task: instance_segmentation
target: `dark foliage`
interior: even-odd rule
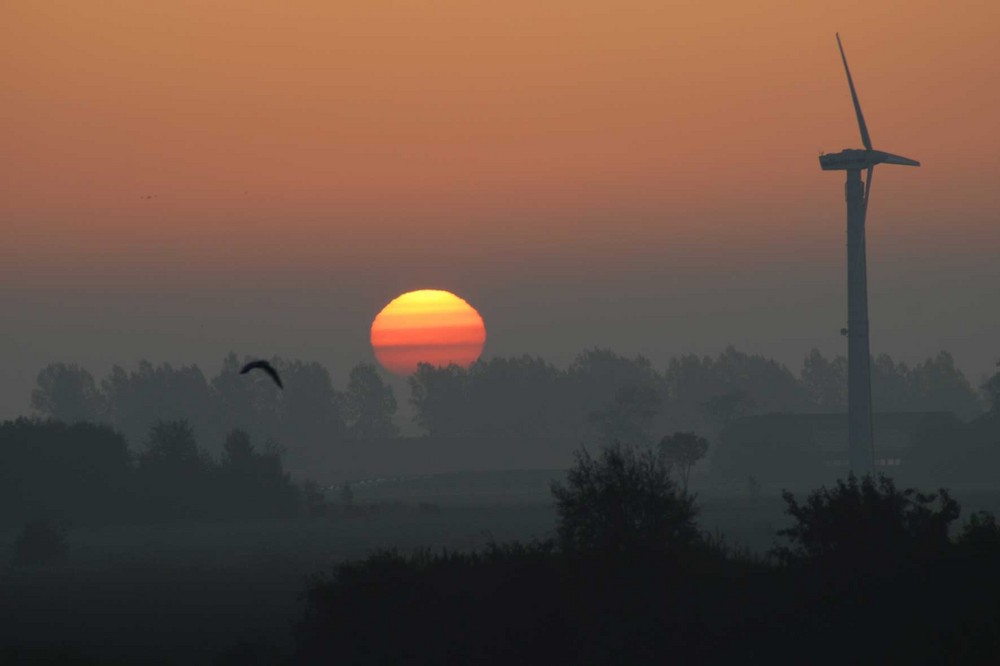
[[[133,471],[127,446],[123,437],[109,427],[85,423],[68,424],[51,420],[20,419],[0,423],[0,521],[16,524],[36,516],[48,516],[75,521],[99,514],[112,519],[122,516],[121,498],[132,490]]]
[[[845,410],[846,362],[842,357],[826,358],[815,349],[806,357],[799,377],[778,361],[728,348],[716,357],[676,356],[661,373],[643,356],[625,357],[606,349],[586,349],[564,370],[536,357],[493,358],[475,363],[471,368],[422,366],[409,380],[414,423],[434,439],[475,440],[484,448],[503,439],[511,455],[540,466],[567,459],[579,441],[607,444],[617,440],[653,446],[655,432],[696,431],[720,441],[721,432],[743,417],[773,413],[838,412]],[[356,366],[340,391],[320,363],[274,358],[268,360],[282,376],[288,390],[280,391],[267,377],[238,374],[246,359],[229,354],[211,380],[197,367],[141,362],[132,370],[116,367],[98,383],[84,368],[56,363],[41,370],[31,402],[39,413],[67,420],[107,421],[137,449],[156,421],[186,420],[197,438],[216,456],[226,433],[237,428],[284,443],[291,467],[305,470],[319,464],[340,464],[353,460],[350,439],[386,443],[398,437],[393,421],[396,397],[370,363]],[[882,354],[872,364],[876,411],[952,411],[964,422],[979,415],[985,403],[954,364],[951,355],[943,352],[911,367]],[[928,461],[928,469],[953,468],[951,450],[942,446],[936,452],[949,459]],[[954,470],[982,469],[981,463],[959,464]],[[982,394],[991,401],[990,383],[985,384]],[[760,470],[745,470],[739,477],[749,472],[771,479]],[[804,451],[810,446],[799,441],[790,444]],[[829,481],[822,474],[813,481]]]
[[[156,366],[143,359],[135,371],[129,372],[116,365],[102,383],[102,390],[107,402],[110,421],[134,445],[141,441],[155,422],[184,420],[203,436],[207,436],[211,414],[211,395],[208,382],[200,369],[194,365],[175,368],[169,363]]]
[[[368,363],[361,363],[351,370],[346,394],[344,398],[344,409],[348,427],[348,435],[356,439],[372,439],[394,437],[398,430],[392,420],[397,410],[397,402],[393,389],[382,380],[375,365]]]
[[[235,517],[258,518],[296,515],[300,499],[296,488],[283,468],[280,451],[271,443],[258,452],[245,432],[235,431],[228,436],[221,461],[217,462],[198,445],[191,427],[184,421],[157,422],[151,429],[145,450],[133,459],[122,436],[109,427],[84,423],[69,425],[60,422],[22,419],[0,423],[0,522],[18,523],[40,514],[78,523],[99,523]]]
[[[241,430],[233,430],[226,438],[222,459],[211,475],[214,486],[215,502],[223,516],[259,518],[289,516],[296,514],[299,501],[298,491],[283,468],[280,449],[274,442],[267,442],[259,452],[252,443],[249,434]]]
[[[694,433],[678,432],[662,438],[658,445],[658,452],[660,457],[669,468],[677,471],[681,484],[682,491],[686,494],[691,471],[696,464],[705,457],[709,447],[708,440]]]
[[[751,412],[762,413],[777,411],[800,411],[809,407],[809,401],[798,380],[787,367],[771,359],[739,352],[731,346],[715,358],[684,355],[671,359],[663,378],[669,392],[672,411],[684,417],[671,423],[671,430],[692,430],[701,431],[719,426],[734,418]]]
[[[984,559],[1000,554],[1000,528],[994,515],[984,511],[980,511],[971,515],[957,539],[957,545],[967,556],[977,559]]]
[[[38,387],[31,392],[31,405],[33,409],[45,416],[71,423],[82,421],[99,422],[107,417],[106,399],[89,372],[74,364],[55,363],[47,366],[40,371],[37,377]]]
[[[626,386],[617,390],[607,406],[589,413],[589,421],[597,436],[598,441],[603,444],[611,444],[617,441],[629,441],[641,446],[648,446],[652,444],[652,431],[654,419],[661,408],[662,398],[656,390],[649,386]]]
[[[959,505],[944,488],[936,494],[924,494],[911,489],[899,490],[887,476],[857,478],[851,474],[846,481],[840,479],[833,489],[822,488],[810,494],[804,503],[799,503],[792,493],[783,492],[788,512],[796,523],[778,533],[791,543],[775,548],[775,555],[785,564],[807,564],[854,573],[880,571],[906,563],[916,565],[936,561],[946,555],[950,546],[949,527],[959,516]]]
[[[996,372],[980,387],[986,398],[990,410],[990,414],[996,417],[1000,417],[1000,372]],[[1000,361],[996,364],[1000,367]]]
[[[820,489],[802,505],[789,495],[786,500],[796,525],[785,533],[793,543],[778,561],[760,561],[701,539],[669,552],[649,551],[641,541],[626,560],[597,551],[564,550],[552,543],[495,545],[479,553],[380,552],[363,561],[338,565],[331,575],[314,578],[306,592],[307,611],[296,632],[298,646],[295,663],[410,664],[468,663],[487,664],[627,664],[675,661],[837,664],[853,663],[992,663],[998,647],[1000,577],[994,563],[1000,552],[1000,530],[987,514],[975,515],[955,542],[948,540],[947,527],[958,515],[958,506],[944,491],[935,498],[899,489],[885,479],[846,480],[832,490]],[[828,576],[831,567],[842,575]]]
[[[699,537],[694,521],[696,513],[692,497],[678,491],[670,476],[670,469],[653,453],[617,443],[602,450],[596,459],[584,449],[578,451],[575,465],[568,471],[565,483],[552,482],[558,517],[557,531],[561,547],[566,551],[609,554],[620,553],[663,552],[692,544]]]

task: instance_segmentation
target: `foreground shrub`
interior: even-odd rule
[[[417,551],[406,556],[394,550],[379,552],[360,562],[339,564],[330,576],[315,577],[306,592],[307,612],[297,631],[300,663],[400,663],[440,664],[447,663],[518,663],[514,656],[538,643],[545,636],[534,636],[534,632],[544,633],[551,610],[548,605],[560,596],[554,591],[561,581],[550,544],[494,546],[482,552],[469,553]]]
[[[595,459],[584,448],[577,452],[575,466],[568,471],[565,483],[553,482],[551,489],[555,498],[558,518],[557,531],[561,547],[568,552],[615,554],[636,554],[668,551],[692,544],[699,536],[695,521],[696,511],[692,497],[679,491],[671,478],[669,465],[651,451],[639,451],[633,447],[618,443],[603,450]]]
[[[830,490],[824,487],[811,493],[801,505],[789,491],[783,494],[788,513],[795,519],[794,525],[778,533],[789,540],[790,545],[775,547],[774,554],[785,563],[814,563],[825,567],[852,571],[875,571],[903,565],[926,563],[947,556],[951,545],[948,534],[950,525],[959,517],[960,505],[943,489],[936,494],[922,494],[913,489],[898,490],[892,480],[886,476],[866,477],[859,481],[853,474]]]

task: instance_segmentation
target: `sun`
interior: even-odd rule
[[[372,323],[370,337],[376,360],[391,373],[405,376],[415,372],[419,363],[427,363],[435,366],[458,365],[466,368],[478,359],[482,352],[486,337],[486,329],[482,317],[468,302],[448,291],[425,289],[405,293],[394,299],[381,310]]]

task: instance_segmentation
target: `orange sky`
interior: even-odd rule
[[[664,252],[769,243],[776,233],[815,238],[840,233],[840,177],[819,172],[815,154],[859,144],[832,34],[841,30],[876,147],[921,159],[922,170],[881,169],[873,201],[874,233],[902,234],[915,246],[935,247],[939,229],[968,231],[970,251],[998,237],[1000,65],[996,43],[1000,4],[978,2],[618,2],[570,1],[300,2],[143,0],[5,2],[0,10],[0,66],[4,82],[0,107],[0,212],[6,230],[1,278],[26,286],[66,279],[105,282],[141,272],[146,279],[172,282],[179,256],[192,280],[211,270],[306,272],[355,258],[359,246],[386,262],[404,262],[416,250],[468,261],[497,250],[552,256],[610,253],[627,258],[635,246],[657,243]]]
[[[820,171],[816,156],[861,144],[833,34],[841,32],[875,147],[919,159],[922,168],[879,167],[868,224],[874,344],[917,354],[956,347],[974,331],[982,340],[966,367],[986,368],[1000,330],[995,304],[1000,233],[1000,2],[912,0],[768,1],[405,0],[141,0],[9,0],[0,4],[0,305],[7,309],[7,362],[20,361],[18,396],[41,362],[62,358],[132,363],[137,357],[202,361],[253,345],[262,352],[319,358],[331,344],[347,364],[367,354],[367,327],[380,306],[403,291],[424,287],[452,289],[471,299],[491,324],[488,353],[568,354],[596,343],[649,354],[718,349],[728,342],[798,356],[816,340],[836,352],[841,339],[820,337],[843,326],[844,203],[842,175]],[[290,320],[265,325],[247,303],[274,302],[278,289]],[[77,356],[64,340],[71,333],[80,344]]]

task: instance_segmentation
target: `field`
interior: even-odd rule
[[[335,507],[329,515],[281,522],[239,522],[70,528],[70,560],[57,566],[0,568],[0,646],[38,647],[62,644],[85,653],[129,661],[156,656],[162,663],[209,664],[215,656],[245,642],[288,650],[291,627],[302,611],[300,596],[310,575],[329,570],[333,562],[360,558],[377,548],[473,549],[494,541],[551,537],[556,517],[548,492],[548,481],[561,473],[544,471],[471,473],[371,480],[353,483],[354,509]],[[775,542],[776,532],[787,523],[778,489],[765,487],[751,495],[741,491],[699,493],[700,523],[704,529],[762,554]],[[965,487],[954,494],[963,503],[963,517],[976,509],[1000,509],[1000,491]],[[0,551],[5,557],[17,531],[12,529],[0,533]],[[336,487],[327,494],[336,499]]]

